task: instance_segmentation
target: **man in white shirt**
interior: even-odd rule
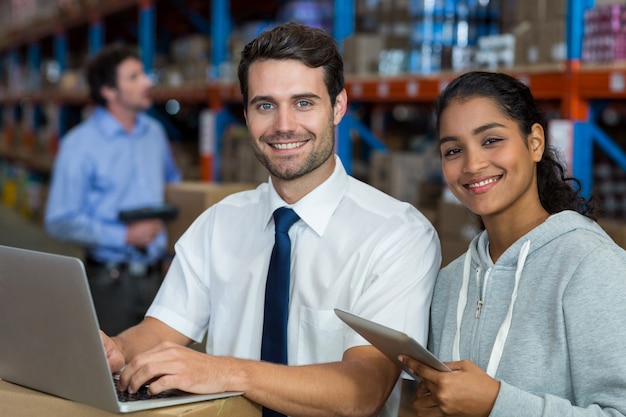
[[[390,397],[401,371],[379,351],[342,324],[332,310],[337,307],[403,331],[425,343],[427,336],[430,300],[441,257],[438,238],[432,226],[413,206],[396,200],[348,176],[334,152],[334,131],[347,109],[342,58],[332,37],[320,30],[289,22],[261,35],[244,48],[238,74],[245,106],[245,115],[255,153],[271,174],[269,182],[251,191],[232,195],[203,213],[176,244],[176,255],[157,297],[143,322],[111,339],[103,337],[112,371],[127,365],[121,375],[119,388],[134,391],[149,379],[151,393],[173,388],[199,393],[242,390],[246,397],[268,408],[289,415],[397,415],[398,399],[397,391]],[[288,318],[287,366],[260,360],[266,279],[274,240],[273,210],[287,205],[301,218],[288,231],[291,242],[291,265]],[[207,354],[199,353],[184,346],[201,339],[207,329]]]

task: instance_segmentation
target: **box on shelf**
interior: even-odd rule
[[[566,58],[566,45],[565,41],[566,33],[566,24],[564,19],[553,19],[538,24],[536,27],[535,37],[538,50],[538,62],[542,63],[557,62],[563,62]]]
[[[165,201],[178,207],[178,217],[174,220],[166,223],[169,242],[169,252],[174,253],[174,244],[200,214],[211,206],[229,195],[240,191],[249,190],[255,188],[257,184],[241,183],[217,183],[186,181],[168,185],[165,191]]]
[[[225,182],[238,182],[259,184],[267,181],[269,176],[267,169],[258,161],[250,144],[250,134],[248,130],[245,126],[233,125],[226,129],[222,138],[221,161],[221,180]]]
[[[557,18],[565,18],[567,10],[567,0],[525,0],[523,1],[515,0],[515,17],[518,22],[523,21],[540,22]]]
[[[515,38],[515,65],[531,65],[545,63],[563,62],[566,58],[566,22],[562,19],[555,19],[553,20],[532,22],[528,21],[521,22],[514,27],[513,32]]]
[[[442,259],[441,266],[442,268],[460,256],[467,252],[469,246],[470,240],[466,240],[461,238],[456,238],[448,236],[439,236],[440,240],[442,255]]]
[[[467,241],[471,240],[479,232],[473,216],[462,204],[454,202],[449,202],[444,200],[440,200],[437,210],[437,218],[436,227],[440,235],[454,237],[463,239]]]
[[[626,0],[595,0],[595,6],[610,5],[617,4],[622,5],[626,5]]]
[[[421,210],[431,210],[436,211],[443,192],[443,184],[439,181],[424,181],[418,184],[417,202],[417,207]]]
[[[626,221],[606,218],[598,219],[598,223],[604,230],[615,242],[619,246],[626,249]]]
[[[526,65],[537,61],[537,53],[536,48],[533,53],[531,48],[535,48],[533,38],[534,37],[530,23],[526,22],[523,22],[515,26],[513,33],[515,37],[515,54],[514,61],[515,65],[520,66]]]
[[[379,1],[375,0],[355,0],[355,33],[368,32],[377,32],[379,26],[380,14],[378,11],[378,5]]]
[[[184,181],[195,180],[200,180],[199,151],[197,141],[193,140],[182,140],[180,141],[172,141],[171,146],[173,157],[180,171]]]
[[[429,150],[421,153],[413,152],[371,152],[369,183],[376,188],[400,200],[418,206],[419,200],[420,184],[427,182],[432,178],[439,178],[441,169],[438,157]]]
[[[453,202],[442,199],[438,205],[435,224],[435,227],[439,235],[442,251],[442,266],[446,265],[451,261],[455,259],[466,251],[470,242],[479,232],[479,230],[472,215],[464,206],[457,202]]]
[[[357,33],[344,39],[344,66],[346,74],[363,75],[374,74],[378,74],[379,54],[384,49],[385,41],[384,37],[378,34],[372,33]]]
[[[174,62],[190,62],[196,60],[204,60],[210,58],[211,41],[210,37],[199,34],[195,34],[193,35],[183,36],[175,39],[171,42],[170,55]]]
[[[478,67],[482,67],[490,69],[495,69],[499,67],[513,67],[515,60],[515,35],[508,33],[504,34],[484,36],[478,38],[478,51],[476,51],[475,61]]]

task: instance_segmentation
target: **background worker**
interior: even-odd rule
[[[157,206],[163,204],[165,184],[180,181],[181,175],[174,161],[167,137],[161,125],[145,113],[152,105],[150,93],[152,82],[145,72],[138,54],[132,49],[123,45],[111,45],[103,49],[88,62],[86,73],[90,96],[95,104],[92,114],[63,137],[54,166],[45,217],[45,227],[48,233],[57,239],[74,242],[85,249],[86,267],[100,324],[104,330],[115,333],[141,320],[161,281],[161,263],[166,253],[167,238],[162,219],[149,219],[126,223],[119,220],[119,213],[125,210]]]

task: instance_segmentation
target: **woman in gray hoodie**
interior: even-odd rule
[[[579,182],[566,175],[547,139],[542,116],[528,87],[512,77],[499,73],[471,72],[458,77],[442,93],[437,102],[437,125],[444,176],[449,188],[462,204],[478,217],[484,230],[473,239],[467,252],[439,272],[432,302],[429,348],[454,371],[439,372],[410,358],[401,357],[422,379],[413,404],[418,416],[626,416],[626,252],[615,244],[593,219],[593,206],[578,194]]]

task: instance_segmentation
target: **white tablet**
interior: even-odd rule
[[[434,355],[416,341],[404,333],[346,312],[339,309],[334,310],[338,317],[384,354],[402,369],[410,375],[419,380],[419,377],[412,372],[409,368],[398,360],[398,355],[403,355],[411,357],[437,370],[449,372],[452,371]]]

